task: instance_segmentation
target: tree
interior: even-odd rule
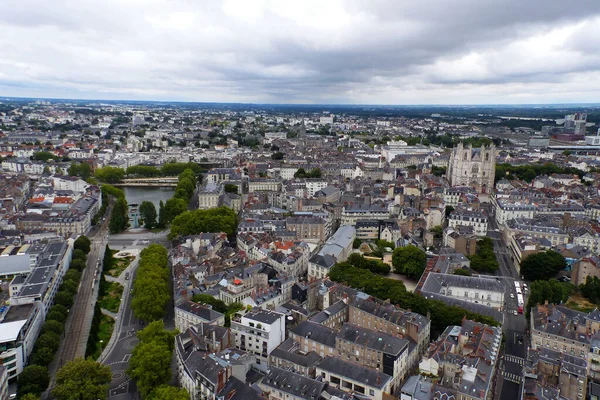
[[[285,155],[283,152],[277,151],[271,155],[271,158],[274,160],[283,160]]]
[[[41,347],[39,348],[35,348],[31,355],[30,364],[34,365],[38,365],[46,367],[54,360],[55,353],[52,349],[45,347]],[[56,322],[55,320],[51,322]]]
[[[152,391],[149,397],[150,400],[189,400],[190,396],[186,389],[170,386],[160,386]]]
[[[566,267],[566,261],[564,257],[555,251],[549,250],[548,251],[536,253],[528,256],[521,262],[521,273],[526,280],[534,281],[539,280],[548,280],[554,277],[558,272]]]
[[[63,314],[57,311],[53,311],[51,309],[47,315],[46,320],[47,321],[53,320],[61,323],[64,323],[67,317]]]
[[[142,218],[144,222],[144,226],[148,229],[152,229],[156,225],[157,213],[154,203],[147,201],[143,201],[140,206],[139,211]]]
[[[471,274],[469,270],[460,268],[462,269],[459,269],[455,270],[453,274],[456,275],[467,276],[471,276]]]
[[[73,304],[73,294],[66,291],[60,291],[58,292],[57,292],[54,299],[54,303],[57,304],[62,305],[70,309]]]
[[[91,241],[86,236],[82,235],[77,238],[74,243],[74,249],[78,249],[82,251],[86,254],[90,253],[91,247]]]
[[[430,231],[434,234],[434,237],[439,238],[443,237],[442,236],[443,229],[442,226],[439,225],[437,226],[432,227]]]
[[[41,330],[41,334],[43,334],[47,332],[51,332],[61,336],[64,331],[64,327],[63,324],[58,321],[53,320],[49,320],[44,323]]]
[[[110,183],[115,183],[119,182],[123,179],[125,174],[125,170],[119,168],[106,166],[102,168],[97,169],[94,175],[96,178],[103,182]]]
[[[231,193],[238,194],[238,186],[234,184],[228,184],[230,183],[226,184],[225,183],[224,190],[227,193]]]
[[[19,400],[40,400],[40,396],[33,393],[28,393],[22,396],[19,396]]]
[[[91,400],[100,399],[106,399],[109,385],[111,381],[112,375],[110,368],[94,361],[89,359],[78,358],[64,365],[58,372],[56,376],[56,385],[52,392],[52,396],[58,400],[78,400],[87,399]]]
[[[353,249],[357,249],[360,248],[361,244],[362,244],[362,240],[357,238],[355,238],[353,242]]]
[[[547,280],[543,280],[535,281],[530,284],[530,291],[527,304],[526,311],[528,314],[531,308],[539,304],[543,304],[547,301],[554,304],[559,304],[567,301],[567,300],[575,288],[573,284],[560,282],[555,279],[551,279]]]
[[[50,378],[47,367],[36,365],[29,365],[23,369],[17,378],[17,391],[19,396],[21,396],[30,393],[39,395],[45,391],[49,384]]]
[[[175,331],[169,331],[165,329],[163,320],[158,320],[150,323],[142,330],[137,332],[137,336],[140,342],[146,342],[157,341],[166,344],[171,351],[174,349],[175,341]]]
[[[200,210],[186,211],[174,218],[171,224],[171,230],[169,235],[169,239],[173,239],[180,235],[192,235],[204,232],[224,232],[231,236],[234,234],[237,226],[237,217],[234,211],[227,207],[218,207],[205,210]]]
[[[172,351],[170,351],[168,345],[157,341],[142,342],[134,348],[127,373],[130,377],[134,379],[139,390],[143,397],[147,396],[156,388],[169,382],[171,375],[170,367],[172,355]]]
[[[85,252],[79,249],[74,249],[72,255],[72,260],[77,259],[79,259],[85,261],[87,260],[87,256]]]
[[[163,214],[159,215],[159,218],[162,217],[161,224],[165,226],[171,223],[174,219],[176,217],[184,212],[188,209],[188,202],[186,199],[178,198],[172,198],[167,200],[163,208],[164,216]]]
[[[77,271],[84,271],[82,270],[86,268],[86,262],[80,259],[73,259],[71,262],[70,267]]]
[[[425,269],[427,261],[427,258],[425,252],[415,246],[409,245],[410,246],[396,248],[393,253],[392,260],[393,265],[396,272],[406,275],[412,278],[417,279],[421,276]]]
[[[488,237],[484,237],[483,239],[477,241],[477,246],[476,253],[473,255],[467,256],[471,262],[470,267],[472,269],[479,272],[485,272],[492,273],[498,270],[499,266],[494,249],[492,240]]]
[[[591,276],[587,276],[585,283],[579,286],[582,295],[589,299],[592,303],[596,304],[600,304],[600,280],[598,277],[589,275]]]
[[[66,280],[70,280],[75,282],[79,282],[81,277],[81,272],[77,271],[79,270],[72,269],[70,268],[65,274],[64,279]]]
[[[124,198],[118,198],[116,202],[112,212],[111,217],[109,224],[109,228],[111,233],[118,233],[123,231],[129,227],[128,207],[127,202]]]
[[[59,160],[60,158],[54,155],[54,154],[47,151],[40,151],[42,152],[38,152],[34,153],[32,157],[34,160],[48,162],[46,161],[53,160]]]

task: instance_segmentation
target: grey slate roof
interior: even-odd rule
[[[377,370],[365,367],[359,364],[348,362],[336,357],[326,357],[317,367],[317,371],[320,369],[341,377],[345,377],[354,381],[356,381],[366,386],[381,389],[392,379],[392,377]]]
[[[389,335],[385,333],[363,328],[353,324],[345,323],[337,336],[339,339],[347,341],[387,354],[397,356],[408,349],[408,340]]]
[[[316,400],[320,398],[321,394],[326,387],[325,383],[285,370],[275,367],[271,367],[270,372],[263,378],[262,385],[302,398],[312,400]]]
[[[322,325],[307,321],[304,321],[293,328],[289,331],[299,336],[308,338],[314,341],[332,348],[336,348],[336,334],[335,330],[329,328]]]

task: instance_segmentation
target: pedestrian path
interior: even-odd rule
[[[517,364],[521,366],[524,366],[525,362],[526,361],[522,358],[516,356],[510,355],[504,355],[504,360],[508,362],[511,362]]]
[[[522,378],[521,376],[516,374],[505,371],[504,370],[502,374],[505,380],[518,384],[521,384]]]

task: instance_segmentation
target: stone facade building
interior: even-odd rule
[[[470,145],[465,147],[461,142],[453,150],[450,160],[448,174],[452,186],[467,186],[472,188],[478,193],[490,194],[494,186],[495,170],[495,158],[496,154],[494,145],[486,146],[479,148],[474,148]]]

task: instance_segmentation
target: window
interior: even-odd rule
[[[369,389],[369,395],[371,396],[375,396],[375,393],[373,389]]]

